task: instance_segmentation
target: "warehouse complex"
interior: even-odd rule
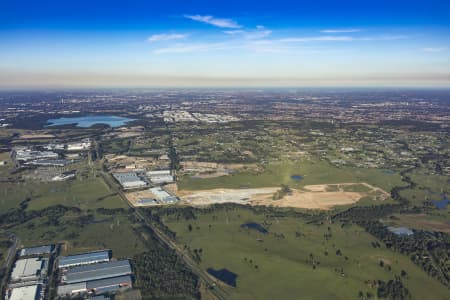
[[[89,299],[99,299],[104,300],[109,298],[103,296],[132,287],[133,277],[131,264],[129,260],[111,260],[111,250],[102,250],[65,256],[55,257],[61,248],[54,245],[45,245],[20,249],[16,254],[16,260],[12,266],[8,284],[4,296],[0,295],[0,299],[11,300],[40,300],[47,299],[49,289],[56,288],[58,299],[78,298]],[[49,283],[49,278],[56,279]]]
[[[56,248],[54,245],[46,245],[20,249],[16,254],[17,259],[13,264],[5,294],[5,300],[39,300],[44,299],[47,286],[48,285],[49,271],[51,271],[51,267],[50,263],[55,252]]]
[[[60,272],[60,282],[57,289],[57,293],[59,297],[70,297],[80,295],[98,295],[104,293],[112,293],[124,289],[132,287],[132,270],[129,260],[110,260],[110,251],[106,250],[61,257],[59,260],[58,265]]]

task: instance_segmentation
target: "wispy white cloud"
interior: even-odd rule
[[[355,40],[355,38],[348,36],[314,36],[312,37],[298,37],[284,38],[279,40],[280,42],[287,43],[302,43],[308,42],[335,41],[351,41]]]
[[[214,51],[223,50],[230,47],[231,45],[224,43],[184,43],[182,44],[177,44],[166,47],[156,49],[152,52],[155,54],[176,54],[197,52]]]
[[[326,29],[319,31],[322,33],[334,34],[335,33],[354,33],[362,31],[360,30],[362,29],[354,28],[341,28],[339,29]]]
[[[252,30],[239,29],[224,31],[229,38],[223,40],[218,42],[209,42],[177,43],[161,48],[153,49],[153,53],[158,54],[192,53],[197,52],[224,51],[240,50],[258,52],[273,52],[284,53],[306,49],[310,52],[316,50],[309,48],[305,48],[307,44],[311,43],[315,44],[322,43],[334,43],[384,41],[403,39],[408,38],[407,36],[386,35],[370,36],[331,35],[303,36],[297,36],[281,38],[271,38],[272,32],[261,25]]]
[[[402,35],[391,35],[369,36],[357,37],[345,35],[319,35],[321,36],[301,37],[294,37],[284,38],[279,40],[280,42],[289,43],[296,43],[319,42],[341,42],[362,41],[386,41],[406,39],[409,37]]]
[[[227,34],[231,36],[237,36],[242,37],[246,39],[252,40],[261,39],[269,37],[272,33],[272,31],[267,29],[266,28],[262,26],[258,26],[256,30],[233,30],[223,31]]]
[[[443,47],[429,47],[425,48],[420,49],[425,52],[429,52],[434,53],[443,52],[447,50],[447,48]]]
[[[183,39],[187,37],[187,34],[166,33],[165,33],[163,34],[155,34],[149,37],[148,40],[150,42],[156,42],[163,41],[176,40]]]
[[[240,25],[235,21],[231,19],[221,18],[216,18],[210,15],[185,15],[184,17],[192,20],[212,25],[217,27],[224,28],[230,28],[235,29],[243,27]]]
[[[386,35],[368,36],[357,38],[356,39],[356,40],[369,41],[377,41],[383,40],[387,41],[402,40],[407,39],[410,37],[406,35],[394,35],[384,34]]]

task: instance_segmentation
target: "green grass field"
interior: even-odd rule
[[[113,194],[101,178],[93,178],[92,177],[82,180],[76,179],[71,181],[45,184],[41,183],[37,190],[33,190],[33,196],[28,208],[29,209],[39,210],[49,206],[61,204],[67,206],[74,206],[83,209],[105,208],[109,209],[116,208],[125,208],[125,205],[118,195]]]
[[[95,217],[95,222],[81,226],[70,223],[79,216],[71,213],[68,213],[59,220],[60,224],[56,225],[51,225],[47,224],[47,217],[39,218],[29,221],[13,228],[12,231],[20,236],[21,242],[24,246],[31,246],[62,242],[66,242],[68,247],[62,253],[67,254],[102,249],[109,249],[113,250],[113,256],[118,257],[131,257],[134,255],[145,251],[145,246],[132,229],[135,225],[130,222],[127,215],[114,215],[114,216],[98,214]]]
[[[354,182],[365,182],[381,188],[389,192],[392,187],[404,185],[399,175],[397,174],[388,175],[377,169],[368,169],[344,167],[340,168],[335,167],[324,161],[305,161],[291,162],[273,163],[267,166],[263,172],[259,173],[242,172],[233,175],[214,178],[201,179],[191,178],[187,176],[182,177],[179,182],[180,189],[192,190],[220,188],[261,187],[271,187],[286,184],[293,188],[299,188],[305,185],[333,183]],[[305,177],[301,180],[297,181],[291,179],[291,175],[300,175]]]
[[[33,210],[39,210],[54,205],[76,206],[82,209],[109,208],[125,208],[125,205],[119,196],[113,194],[108,188],[101,178],[91,177],[81,180],[77,179],[64,182],[57,182],[47,183],[35,181],[30,181],[22,183],[0,183],[0,212],[4,212],[9,209],[16,208],[25,198],[30,198],[28,209]]]
[[[415,299],[448,299],[448,290],[411,262],[408,257],[385,248],[373,248],[371,242],[376,240],[357,225],[341,228],[340,224],[308,225],[304,220],[289,218],[267,218],[263,215],[257,215],[246,209],[231,210],[219,209],[210,213],[197,213],[197,219],[186,221],[173,216],[165,217],[164,221],[169,228],[177,233],[177,241],[181,246],[186,245],[192,249],[202,249],[200,266],[205,269],[212,267],[216,269],[226,268],[238,275],[236,288],[226,287],[231,299],[301,299],[305,294],[310,299],[357,299],[359,291],[376,295],[376,289],[365,281],[370,280],[382,280],[387,281],[405,270],[408,276],[402,280]],[[246,222],[269,223],[266,227],[270,233],[265,235],[254,230],[240,228],[241,224]],[[320,264],[313,270],[310,254]],[[327,241],[323,235],[328,232],[328,225],[332,236]],[[380,267],[380,260],[384,260],[384,267]],[[192,224],[192,232],[188,228],[188,224]],[[339,248],[342,255],[335,254]]]
[[[446,176],[432,175],[424,174],[422,169],[417,169],[410,174],[412,181],[418,185],[413,189],[409,189],[401,191],[401,195],[405,197],[410,201],[412,205],[422,206],[424,202],[434,200],[441,200],[444,194],[450,195],[450,186],[448,183],[449,178]],[[450,211],[450,206],[448,206],[446,211]]]

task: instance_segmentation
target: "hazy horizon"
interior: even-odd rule
[[[379,1],[374,3],[319,1],[307,3],[282,0],[277,2],[231,1],[216,3],[205,1],[170,1],[155,4],[145,1],[133,0],[126,3],[77,1],[73,2],[42,1],[38,3],[2,3],[0,12],[0,88],[28,88],[166,87],[414,87],[450,88],[450,4],[446,1]]]

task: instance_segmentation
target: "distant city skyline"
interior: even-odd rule
[[[129,87],[395,87],[450,87],[450,3],[446,1],[313,1],[219,1],[168,1],[160,2],[131,0],[126,2],[81,0],[77,1],[12,1],[0,4],[0,88]]]

